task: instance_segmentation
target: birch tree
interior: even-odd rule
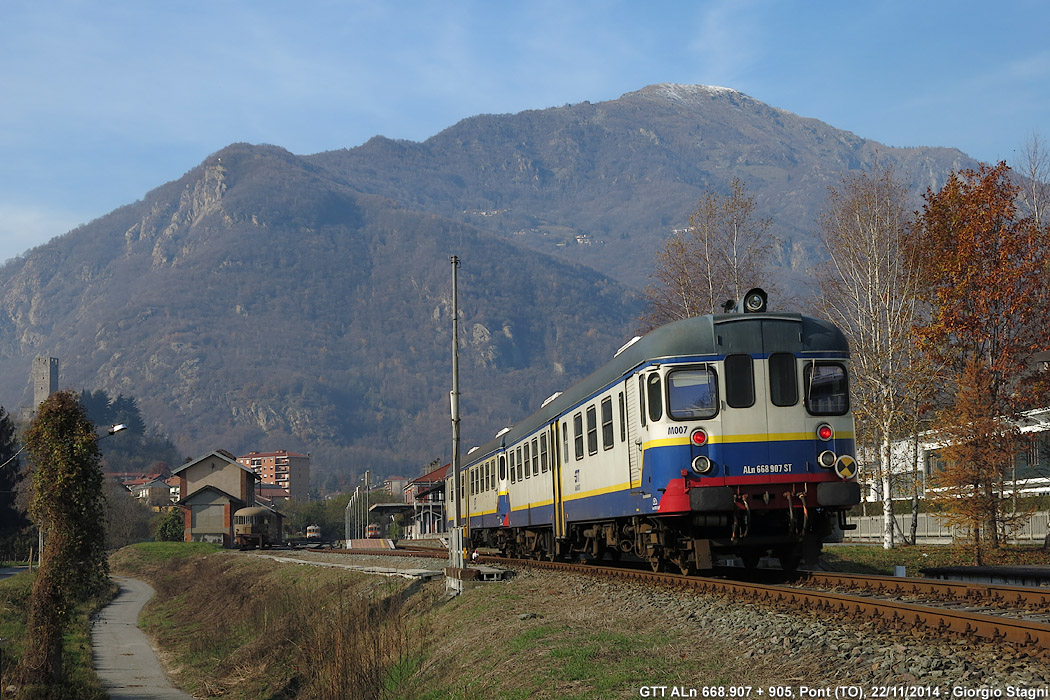
[[[819,275],[823,312],[843,330],[851,345],[852,395],[855,414],[866,433],[875,458],[875,477],[880,481],[884,521],[883,546],[888,549],[894,547],[891,465],[891,443],[907,416],[914,414],[914,402],[907,399],[920,371],[911,338],[916,316],[916,279],[901,253],[911,224],[906,190],[890,169],[876,166],[871,171],[845,176],[838,188],[829,188],[827,204],[820,221],[821,238],[830,259]]]
[[[727,300],[739,300],[748,289],[759,286],[775,292],[768,275],[777,241],[768,233],[772,221],[756,217],[756,203],[741,180],[733,179],[727,196],[711,191],[702,197],[696,209],[690,216],[688,229],[674,232],[665,245],[656,255],[655,268],[646,291],[647,311],[643,321],[653,327],[675,320],[720,311]]]
[[[1037,134],[1032,134],[1023,146],[1020,160],[1017,171],[1023,178],[1020,185],[1019,202],[1024,213],[1029,216],[1037,227],[1045,227],[1050,225],[1050,177],[1050,150],[1044,140]]]

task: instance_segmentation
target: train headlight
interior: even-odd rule
[[[816,434],[817,438],[826,442],[831,440],[834,436],[834,430],[828,423],[823,423],[817,427]]]
[[[829,469],[835,466],[837,459],[837,455],[833,452],[829,450],[825,450],[818,455],[818,464],[825,469]]]
[[[691,435],[691,441],[694,446],[701,446],[707,444],[708,438],[707,432],[700,428],[696,428]]]
[[[745,294],[742,305],[744,313],[758,313],[765,312],[767,307],[767,295],[761,288],[753,288]]]
[[[691,467],[694,472],[698,474],[704,474],[710,471],[713,465],[709,458],[701,455],[696,457],[692,460]]]

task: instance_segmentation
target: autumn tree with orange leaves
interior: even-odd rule
[[[1050,314],[1048,276],[1048,230],[1029,215],[1022,215],[1017,207],[1018,187],[1012,182],[1009,169],[1004,163],[953,174],[939,192],[926,191],[924,207],[908,246],[908,259],[919,275],[920,287],[929,302],[929,317],[915,329],[922,348],[954,377],[947,403],[938,420],[946,445],[946,465],[933,481],[947,493],[968,493],[969,499],[945,498],[942,504],[953,513],[979,506],[981,516],[966,515],[971,541],[997,547],[1006,520],[1003,492],[1017,448],[1017,419],[1022,411],[1041,405],[1046,400],[1045,384],[1029,366],[1031,355],[1048,347],[1046,329]]]

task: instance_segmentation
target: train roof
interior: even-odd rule
[[[234,516],[249,517],[259,515],[268,515],[276,513],[272,509],[262,506],[252,506],[239,509],[234,512]]]
[[[795,354],[819,353],[848,354],[848,343],[843,333],[830,322],[794,313],[731,313],[699,316],[673,322],[655,329],[621,348],[613,359],[553,399],[549,399],[541,409],[479,448],[478,457],[489,455],[501,445],[514,442],[586,400],[644,364],[657,363],[661,358],[717,356],[738,353],[769,355],[778,352],[789,352]],[[468,456],[465,461],[474,461]]]

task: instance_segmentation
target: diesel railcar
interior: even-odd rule
[[[686,319],[660,327],[622,347],[611,361],[565,392],[550,397],[533,415],[467,454],[459,470],[462,522],[471,546],[495,547],[509,557],[617,559],[626,554],[647,561],[653,569],[676,568],[684,573],[711,568],[720,556],[736,556],[749,568],[770,553],[787,569],[815,559],[836,526],[845,527],[845,513],[861,499],[854,455],[854,424],[849,401],[849,353],[845,336],[831,323],[798,314],[766,312],[765,292],[753,289],[734,312]]]
[[[281,537],[279,519],[273,511],[264,507],[255,506],[238,509],[234,514],[234,541],[236,546],[243,550],[254,548],[262,549],[279,543]]]

